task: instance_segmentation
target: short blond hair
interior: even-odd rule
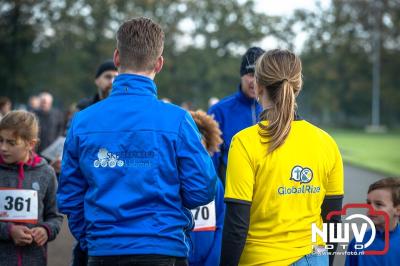
[[[149,71],[154,68],[157,58],[162,55],[164,43],[164,33],[160,25],[147,18],[141,17],[132,19],[123,23],[118,30],[117,35],[117,46],[120,56],[120,71],[128,70],[137,71]]]
[[[16,138],[20,138],[26,141],[37,140],[38,136],[39,129],[38,120],[34,114],[26,111],[19,110],[17,111],[12,111],[6,114],[0,121],[0,130],[11,130]]]

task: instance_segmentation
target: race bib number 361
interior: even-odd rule
[[[215,231],[216,229],[216,216],[215,205],[215,201],[213,201],[208,204],[203,206],[198,207],[195,209],[191,210],[193,216],[195,221],[195,227],[192,231]]]
[[[38,194],[36,190],[16,189],[0,188],[0,221],[32,223],[37,223],[38,217]]]

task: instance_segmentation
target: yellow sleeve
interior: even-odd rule
[[[333,152],[334,156],[333,163],[334,161],[333,166],[329,174],[328,178],[328,182],[326,190],[326,195],[329,196],[343,195],[344,193],[344,175],[342,158],[338,147],[336,143],[333,140]]]
[[[250,203],[252,202],[254,181],[254,171],[252,165],[246,146],[242,143],[241,139],[236,136],[234,136],[231,142],[231,145],[229,150],[228,159],[226,179],[225,197],[225,201]]]

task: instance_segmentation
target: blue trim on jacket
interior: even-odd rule
[[[187,235],[192,226],[187,208],[193,208],[206,204],[214,199],[216,176],[210,157],[201,142],[200,134],[190,114],[177,106],[157,100],[157,89],[153,81],[147,77],[130,74],[122,74],[117,76],[113,84],[113,89],[109,97],[89,107],[75,115],[65,143],[58,195],[58,203],[60,211],[68,215],[70,229],[75,238],[79,240],[83,249],[88,248],[89,255],[95,256],[147,254],[156,254],[183,257],[188,257],[189,245]]]

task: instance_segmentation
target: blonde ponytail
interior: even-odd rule
[[[282,145],[285,141],[290,131],[292,122],[297,108],[296,102],[296,98],[301,88],[302,83],[301,72],[301,63],[299,58],[289,51],[281,50],[272,50],[261,57],[257,63],[255,73],[257,84],[265,89],[268,94],[269,98],[272,102],[272,108],[263,111],[261,115],[261,120],[267,120],[269,124],[265,125],[259,122],[259,133],[262,138],[267,139],[265,143],[269,144],[268,153],[272,152]]]

